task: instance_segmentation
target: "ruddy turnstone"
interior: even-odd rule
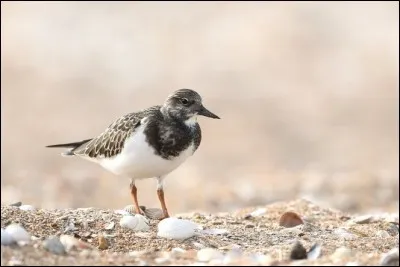
[[[116,175],[130,178],[130,189],[136,213],[144,214],[138,205],[137,191],[135,179],[157,178],[157,192],[164,218],[169,217],[164,197],[163,182],[166,176],[180,165],[198,149],[201,141],[201,130],[197,120],[198,115],[219,119],[219,117],[208,110],[203,106],[201,96],[193,90],[187,89],[180,89],[168,96],[163,105],[159,105],[125,115],[116,120],[102,133],[97,137],[76,142],[63,144],[51,145],[46,147],[65,147],[70,149],[61,155],[68,156],[77,156],[95,162]]]

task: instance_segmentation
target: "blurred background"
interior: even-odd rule
[[[1,202],[6,205],[17,201],[45,208],[65,208],[92,207],[119,209],[131,203],[128,179],[115,176],[93,163],[76,158],[60,157],[61,149],[47,149],[45,145],[82,140],[100,134],[115,118],[160,103],[174,90],[182,88],[196,89],[202,96],[205,106],[220,116],[221,120],[199,119],[203,132],[203,141],[198,151],[182,166],[170,174],[166,181],[166,200],[171,214],[196,210],[223,211],[303,197],[331,207],[353,212],[376,211],[397,211],[399,207],[399,8],[398,2],[102,2],[1,2]],[[137,181],[140,205],[159,207],[155,179]]]

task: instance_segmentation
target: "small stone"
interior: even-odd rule
[[[361,215],[363,216],[359,216],[351,220],[351,222],[358,224],[364,224],[371,223],[373,221],[374,217],[371,215]]]
[[[176,248],[172,248],[171,251],[171,256],[177,258],[183,256],[185,253],[187,251],[181,248],[177,247]]]
[[[300,226],[296,226],[296,227],[287,228],[283,228],[280,232],[283,234],[287,234],[295,236],[297,236],[302,233],[304,232],[298,227]]]
[[[214,259],[222,259],[223,257],[222,253],[215,249],[209,248],[205,248],[198,251],[197,256],[198,261],[203,262],[208,262]]]
[[[23,205],[19,206],[19,209],[25,211],[35,211],[36,209],[34,206],[30,205]]]
[[[108,248],[108,242],[106,238],[102,235],[99,235],[98,238],[98,248],[102,250],[104,250]]]
[[[243,258],[243,254],[241,250],[239,249],[235,249],[226,253],[225,257],[223,259],[222,263],[225,265],[231,265],[235,263],[237,263]]]
[[[225,235],[229,233],[230,232],[226,229],[206,229],[201,231],[202,234],[211,235]]]
[[[249,215],[253,217],[257,217],[261,216],[265,214],[267,210],[266,208],[260,208],[250,213]]]
[[[339,247],[341,248],[337,248],[333,254],[330,256],[334,259],[338,260],[351,258],[353,255],[353,251],[350,249],[346,247]]]
[[[158,220],[164,217],[164,215],[162,209],[156,208],[147,208],[149,209],[145,209],[144,212],[147,217],[151,219]]]
[[[15,241],[10,234],[3,229],[1,229],[1,245],[7,246],[11,245],[15,243]]]
[[[380,266],[399,266],[399,248],[394,248],[387,253],[383,255],[380,261]]]
[[[66,251],[69,252],[70,250],[77,249],[93,249],[93,247],[89,244],[80,240],[79,240],[72,236],[68,235],[61,235],[60,237],[60,241],[64,246]]]
[[[48,250],[50,252],[58,255],[62,255],[66,253],[65,247],[64,246],[60,241],[58,237],[54,236],[50,236],[49,238],[44,241],[43,245],[44,249]]]
[[[386,238],[390,237],[390,235],[387,231],[383,230],[380,230],[376,232],[376,235],[377,237]]]
[[[18,202],[16,202],[9,205],[11,206],[20,207],[22,204],[22,202],[20,201]]]
[[[11,224],[5,228],[5,232],[6,232],[19,244],[29,243],[31,241],[31,237],[30,235],[21,225],[17,224]]]
[[[321,246],[318,244],[314,244],[310,249],[307,254],[307,259],[312,260],[316,260],[321,254]]]
[[[347,230],[344,228],[339,228],[335,230],[334,233],[335,234],[344,239],[345,240],[353,240],[357,238],[357,236],[351,233]]]
[[[169,262],[170,261],[169,258],[158,258],[154,259],[155,263],[160,264],[164,264]]]
[[[106,231],[107,230],[112,230],[114,228],[115,224],[116,223],[112,222],[108,224],[105,226]]]
[[[290,259],[293,260],[298,260],[307,259],[307,252],[306,250],[301,243],[302,242],[296,241],[293,247],[292,248],[290,255]]]
[[[248,228],[253,228],[256,226],[253,224],[247,224],[246,223],[245,228],[250,229]]]
[[[279,225],[287,228],[294,227],[298,225],[303,224],[303,220],[301,219],[299,215],[293,212],[286,212],[280,217],[279,221]]]

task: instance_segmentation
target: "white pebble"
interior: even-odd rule
[[[192,221],[175,218],[167,218],[159,222],[158,227],[158,231],[157,236],[170,239],[175,239],[179,240],[186,239],[192,237],[197,233],[194,231],[200,227]]]
[[[376,236],[383,238],[387,238],[391,236],[390,235],[387,231],[383,230],[380,230],[376,232]]]
[[[24,211],[35,211],[36,209],[34,206],[30,205],[22,205],[18,208]]]
[[[266,208],[262,208],[258,209],[250,213],[251,216],[254,217],[258,217],[264,215],[266,212],[267,211]]]
[[[150,229],[149,224],[149,220],[148,222],[147,218],[142,215],[138,214],[133,215],[135,216],[127,215],[129,216],[123,216],[120,221],[120,226],[126,228],[127,228],[138,231],[147,231]]]
[[[331,256],[332,258],[337,260],[342,259],[349,258],[353,256],[353,251],[351,249],[344,247],[339,247],[339,248],[335,250],[335,251]]]
[[[19,244],[29,243],[31,241],[31,237],[30,235],[21,225],[17,224],[11,224],[5,228],[5,232],[6,232]]]
[[[9,234],[3,229],[1,229],[1,245],[7,246],[12,244],[16,242],[15,241],[10,234]]]
[[[347,230],[343,228],[339,228],[335,230],[334,233],[345,240],[352,240],[356,239],[357,236],[351,233]]]
[[[212,248],[206,248],[199,250],[197,253],[197,257],[198,261],[203,262],[208,262],[212,260],[222,260],[223,258],[223,254],[217,250]]]

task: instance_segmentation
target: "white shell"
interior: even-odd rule
[[[144,216],[139,214],[135,214],[134,216],[129,215],[125,216],[122,217],[120,221],[120,226],[122,227],[131,229],[137,231],[148,231],[150,228],[148,219]]]
[[[1,229],[1,245],[7,246],[13,244],[15,241],[10,234],[9,234],[3,229]]]
[[[266,208],[260,208],[250,213],[251,216],[254,217],[258,217],[264,215],[266,212],[267,211]]]
[[[35,211],[36,209],[34,206],[30,205],[22,205],[18,208],[24,211]]]
[[[194,236],[195,234],[195,230],[200,228],[199,227],[196,223],[186,220],[170,217],[172,218],[167,218],[159,222],[158,227],[158,231],[157,236],[169,239],[175,239],[180,240],[189,238]]]
[[[6,232],[18,243],[29,243],[31,239],[31,237],[30,235],[21,225],[17,224],[10,224],[10,225],[6,227],[5,232]]]

